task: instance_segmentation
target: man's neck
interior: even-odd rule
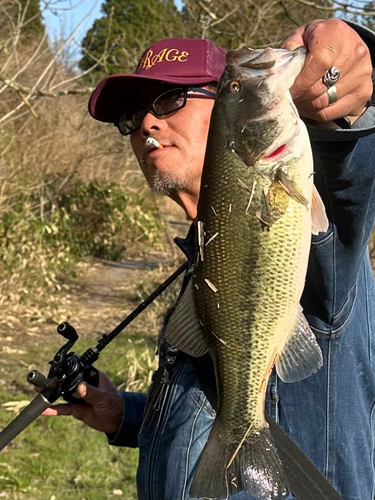
[[[182,207],[186,214],[188,218],[194,221],[197,215],[197,208],[199,197],[197,194],[188,192],[179,192],[170,196],[174,201]]]

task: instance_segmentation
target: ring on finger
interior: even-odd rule
[[[327,70],[323,78],[323,82],[327,87],[327,92],[329,105],[332,104],[338,100],[338,96],[336,86],[336,84],[340,77],[340,71],[337,67],[333,66]]]
[[[335,84],[327,89],[328,100],[329,104],[330,105],[338,101],[338,97],[337,90]]]
[[[340,71],[337,67],[333,66],[327,70],[323,78],[323,82],[328,88],[333,86],[336,84],[340,77]]]

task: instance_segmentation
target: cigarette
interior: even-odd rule
[[[156,139],[149,137],[148,137],[145,142],[146,146],[152,146],[158,149],[162,149],[163,147]]]

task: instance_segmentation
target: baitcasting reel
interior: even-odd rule
[[[80,398],[73,397],[78,385],[84,381],[94,386],[98,386],[99,380],[98,370],[91,365],[98,359],[99,355],[96,348],[90,348],[81,356],[69,351],[79,337],[75,329],[69,323],[65,322],[58,325],[57,332],[69,341],[58,350],[58,351],[50,363],[51,367],[47,378],[37,370],[30,371],[27,376],[27,380],[34,385],[41,388],[54,388],[59,396],[62,396],[67,402],[76,403],[83,402]],[[47,397],[50,402],[51,396]]]

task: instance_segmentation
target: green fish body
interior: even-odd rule
[[[303,290],[309,252],[312,227],[325,228],[324,214],[316,223],[312,220],[313,176],[312,157],[307,132],[290,98],[289,89],[303,64],[304,56],[299,52],[267,49],[256,51],[230,51],[227,56],[227,65],[219,85],[211,122],[202,179],[197,219],[197,258],[192,281],[171,319],[166,335],[171,344],[193,356],[199,356],[211,349],[214,362],[218,397],[217,415],[207,443],[201,455],[190,493],[193,498],[225,498],[245,489],[261,499],[283,498],[289,493],[287,483],[272,436],[265,421],[264,407],[267,382],[274,364],[282,380],[289,382],[303,379],[318,370],[322,363],[321,351],[303,316],[299,302]]]

